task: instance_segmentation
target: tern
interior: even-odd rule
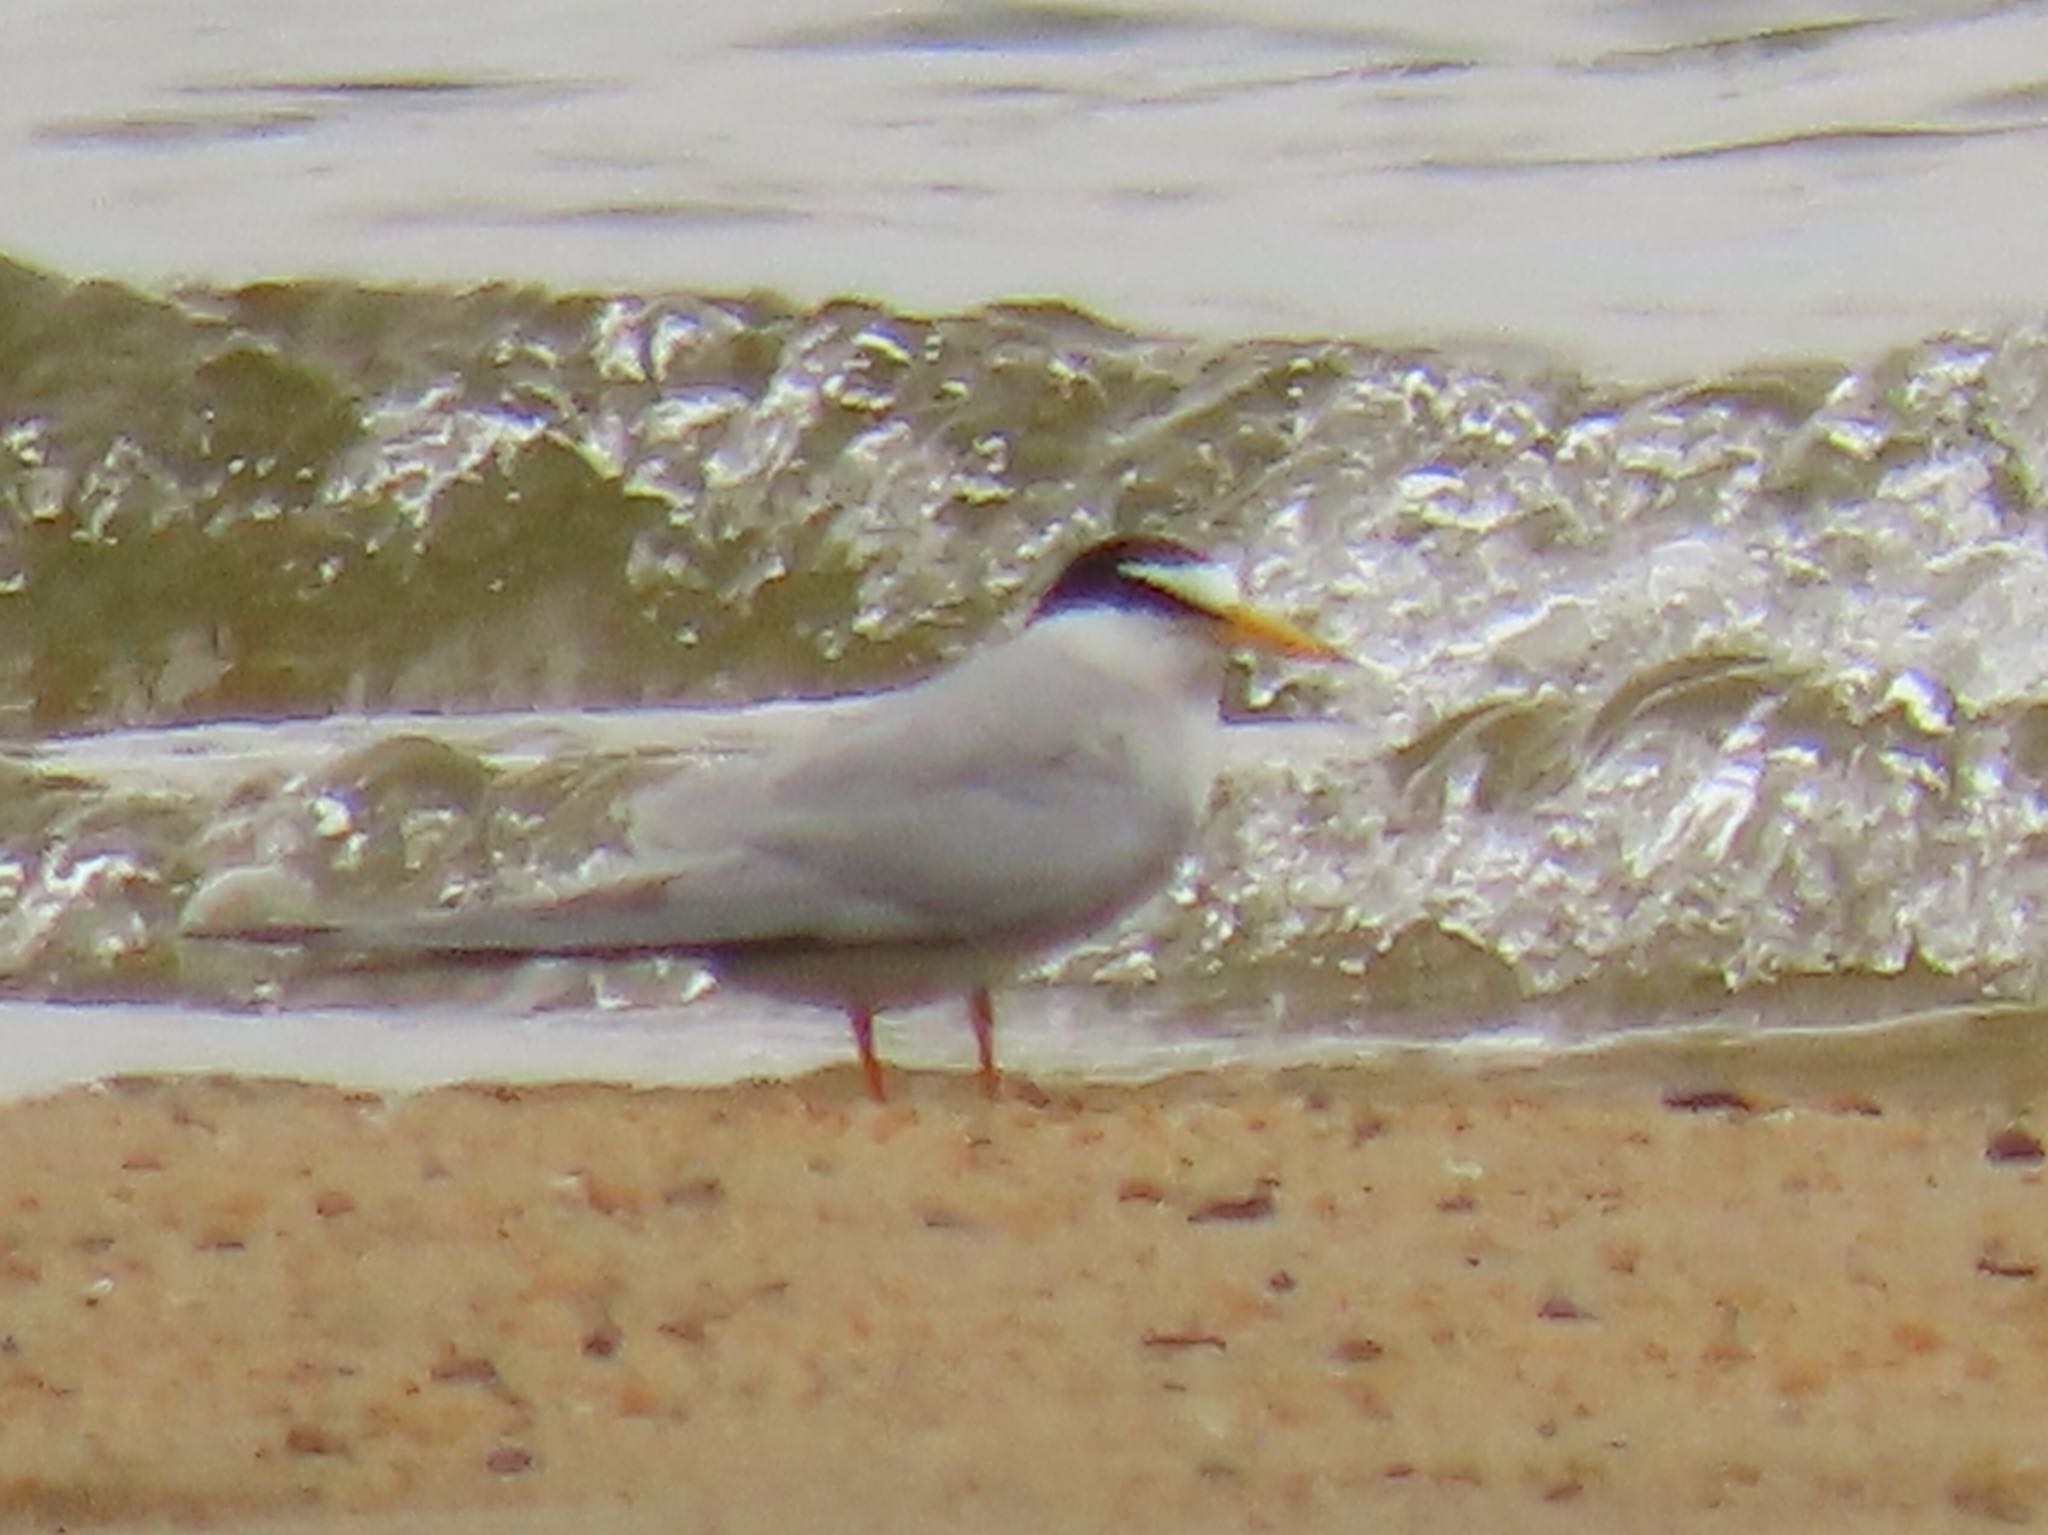
[[[1161,888],[1191,846],[1208,808],[1221,753],[1220,694],[1228,656],[1246,648],[1317,660],[1343,660],[1339,650],[1284,619],[1248,605],[1233,568],[1172,539],[1125,536],[1087,547],[1060,570],[1020,632],[921,682],[860,698],[851,712],[756,762],[681,775],[645,792],[641,857],[634,874],[575,893],[368,922],[291,922],[187,929],[196,935],[346,954],[351,968],[510,965],[541,959],[697,958],[723,983],[845,1012],[869,1097],[886,1098],[873,1027],[879,1011],[966,995],[983,1089],[998,1095],[991,988],[1008,975],[1106,925]]]

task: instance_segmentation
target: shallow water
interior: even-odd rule
[[[1169,8],[968,7],[754,16],[684,12],[415,14],[388,32],[287,6],[146,11],[71,5],[9,28],[31,87],[0,101],[1,241],[79,272],[208,276],[171,296],[0,264],[0,869],[0,964],[16,997],[236,1009],[360,1004],[699,1025],[732,1004],[680,966],[528,974],[496,987],[371,994],[272,957],[178,941],[194,895],[266,868],[324,907],[386,912],[572,885],[619,866],[626,788],[705,754],[743,751],[789,716],[719,710],[900,680],[1005,630],[1060,554],[1113,527],[1163,531],[1241,551],[1256,595],[1317,625],[1364,664],[1248,670],[1232,681],[1233,756],[1204,845],[1172,889],[1126,924],[1054,962],[1011,1004],[1027,1059],[1067,1060],[1054,1018],[1095,1018],[1101,1047],[1273,1052],[1491,1034],[1564,1043],[1683,1022],[1835,1024],[2038,1000],[2048,953],[2048,654],[2035,635],[2047,590],[2048,332],[1998,316],[2037,309],[2048,210],[2014,191],[2047,113],[2027,66],[2031,8],[1903,7],[1821,25],[1773,6],[1510,8],[1419,29],[1308,8],[1253,23]],[[528,286],[380,289],[318,271],[610,283],[588,297]],[[944,1013],[910,1020],[896,1046],[949,1060],[966,1032]],[[792,1070],[838,1025],[774,1015]],[[102,67],[64,67],[98,26]],[[1061,301],[989,308],[1007,290]]]

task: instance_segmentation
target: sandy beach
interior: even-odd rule
[[[278,1081],[150,1077],[70,1090],[0,1109],[0,1515],[11,1528],[204,1526],[378,1532],[436,1529],[677,1529],[1684,1529],[1937,1528],[2032,1519],[2048,1501],[2038,1426],[2048,1399],[2047,1221],[2040,1145],[1997,1083],[2026,1092],[2032,1040],[2015,1026],[2006,1060],[1984,1050],[1944,1074],[1938,1042],[1741,1052],[1653,1051],[1525,1067],[1399,1063],[1294,1073],[1209,1073],[1140,1088],[1016,1084],[991,1106],[962,1078],[910,1073],[884,1108],[860,1100],[851,1070],[715,1090],[472,1087],[390,1096]]]

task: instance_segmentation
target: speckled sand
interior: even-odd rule
[[[252,1528],[379,1532],[483,1528],[457,1511],[522,1509],[489,1529],[1173,1530],[1946,1528],[2048,1513],[2048,1202],[2038,1147],[2010,1108],[1955,1094],[1677,1092],[1648,1074],[1360,1070],[1193,1078],[1152,1088],[1029,1089],[991,1108],[961,1079],[897,1078],[903,1101],[871,1108],[843,1070],[790,1085],[704,1090],[460,1089],[389,1098],[283,1083],[169,1078],[77,1091],[0,1108],[0,1520],[18,1527],[202,1520]]]

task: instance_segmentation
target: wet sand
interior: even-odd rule
[[[169,1077],[120,1082],[0,1107],[0,1521],[13,1528],[202,1525],[383,1535],[419,1530],[716,1529],[1522,1530],[1950,1528],[2047,1512],[2048,1204],[2040,1146],[2001,1087],[2028,1083],[1981,1050],[1946,1075],[1909,1050],[1864,1052],[1883,1069],[1816,1069],[1697,1051],[1532,1068],[1406,1065],[1196,1076],[1148,1087],[1029,1086],[991,1107],[962,1078],[899,1076],[890,1106],[863,1103],[850,1069],[785,1084],[712,1089],[462,1088],[391,1097],[283,1082]]]

